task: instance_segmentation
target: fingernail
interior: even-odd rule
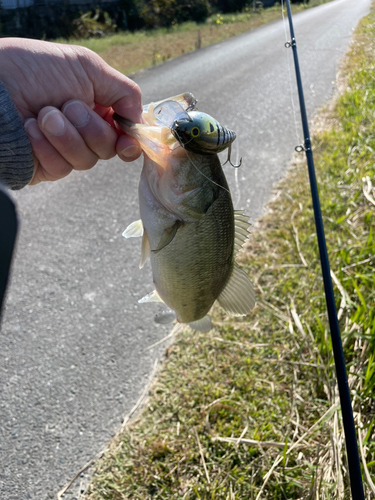
[[[43,117],[42,122],[42,126],[46,131],[52,135],[57,136],[62,135],[65,131],[65,122],[59,110],[54,109],[50,111]]]
[[[31,139],[38,140],[42,139],[44,136],[40,130],[37,122],[36,119],[32,118],[27,120],[24,124],[25,129],[27,134]]]
[[[121,155],[125,156],[123,157],[129,157],[127,158],[133,157],[137,154],[140,154],[141,151],[139,147],[140,146],[132,145],[128,147],[121,151]]]
[[[78,101],[74,101],[67,104],[63,109],[63,113],[72,124],[77,128],[85,126],[89,121],[89,114],[84,106]]]

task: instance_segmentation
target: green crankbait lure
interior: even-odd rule
[[[242,159],[240,161],[239,165],[235,165],[230,161],[231,145],[236,138],[235,132],[219,124],[214,118],[207,114],[196,110],[196,101],[194,101],[184,110],[180,103],[174,100],[167,100],[156,106],[153,112],[155,117],[161,122],[169,127],[173,135],[178,141],[182,147],[188,151],[199,154],[216,154],[228,148],[228,157],[225,163],[229,162],[235,169],[241,165]]]

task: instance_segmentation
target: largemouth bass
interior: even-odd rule
[[[150,257],[155,290],[139,301],[142,302],[161,301],[174,311],[178,323],[187,323],[194,329],[205,331],[211,329],[211,321],[207,315],[215,301],[231,315],[247,315],[255,304],[254,292],[250,279],[235,261],[235,255],[248,237],[248,221],[242,212],[234,211],[228,185],[217,154],[200,153],[186,150],[173,133],[172,122],[183,119],[185,114],[195,110],[196,102],[192,94],[186,93],[157,103],[152,103],[144,107],[142,124],[134,124],[114,114],[115,120],[119,127],[139,141],[144,154],[144,163],[139,185],[139,203],[141,219],[131,224],[124,232],[125,237],[142,236],[141,268]]]

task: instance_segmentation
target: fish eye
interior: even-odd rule
[[[191,133],[192,137],[196,138],[197,137],[200,135],[200,129],[196,126],[191,129]]]

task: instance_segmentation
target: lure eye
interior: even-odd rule
[[[200,129],[197,127],[193,127],[191,130],[191,136],[194,138],[198,137],[200,134]]]

